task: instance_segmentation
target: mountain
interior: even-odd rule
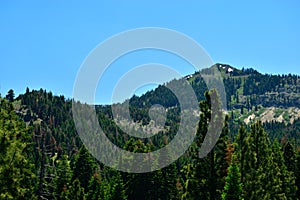
[[[205,100],[204,94],[207,88],[202,76],[203,74],[208,73],[213,69],[218,69],[221,73],[226,92],[227,106],[227,111],[230,115],[233,124],[238,124],[242,122],[248,124],[259,120],[265,123],[282,123],[286,125],[296,123],[300,117],[300,76],[296,75],[280,75],[262,74],[252,68],[246,69],[239,69],[227,64],[218,63],[209,68],[181,78],[187,80],[195,91],[198,101]],[[39,121],[49,121],[57,125],[66,119],[71,120],[71,100],[67,100],[62,96],[53,96],[51,92],[47,92],[42,89],[38,91],[34,90],[30,92],[27,88],[26,93],[16,98],[15,104],[17,109],[17,113],[24,118],[25,122],[37,123]],[[151,106],[158,104],[163,106],[167,110],[168,115],[166,123],[167,127],[179,121],[180,106],[177,97],[167,88],[171,85],[182,80],[174,80],[159,86],[155,89],[147,92],[140,97],[134,96],[128,100],[129,104],[130,114],[135,122],[140,122],[141,127],[149,124],[151,120],[148,114]],[[106,116],[111,120],[113,117],[110,106],[106,106],[96,105],[97,112]],[[137,127],[132,127],[134,131]]]
[[[154,151],[166,146],[176,135],[180,127],[182,109],[177,98],[168,87],[188,82],[192,87],[200,104],[192,113],[200,116],[196,137],[188,150],[171,165],[153,172],[144,174],[132,174],[111,169],[93,158],[82,143],[74,124],[72,113],[72,100],[61,96],[56,96],[45,90],[29,90],[15,98],[12,89],[5,98],[0,98],[0,145],[3,150],[0,153],[0,172],[5,170],[6,176],[0,173],[0,197],[7,198],[11,197],[18,191],[16,187],[25,188],[34,199],[155,199],[199,199],[199,195],[205,199],[220,199],[227,191],[225,184],[232,178],[231,171],[235,168],[235,176],[239,176],[243,187],[239,189],[245,199],[253,198],[252,194],[258,195],[258,199],[270,197],[288,199],[296,199],[297,188],[300,188],[300,98],[299,75],[280,75],[262,74],[253,69],[239,69],[226,64],[217,63],[212,67],[176,80],[163,84],[139,97],[134,96],[122,104],[106,105],[95,105],[98,121],[109,140],[119,147],[132,152],[145,153]],[[214,91],[208,92],[202,75],[211,75],[214,70],[219,70],[224,81],[227,103],[227,110],[223,110],[226,115],[221,135],[212,151],[204,158],[200,159],[198,150],[202,144],[209,124],[211,109],[210,98]],[[20,186],[1,185],[4,180],[16,180],[15,177],[26,177],[30,174],[31,182],[23,181]],[[26,173],[21,170],[17,162],[11,162],[16,147],[18,151],[18,159],[26,164]],[[138,134],[143,131],[155,133],[152,137],[141,139],[131,136],[128,132]],[[135,123],[128,120],[123,106],[128,103],[131,117]],[[130,157],[120,161],[131,167],[133,162]],[[158,163],[170,159],[163,155]],[[141,166],[153,160],[141,160]],[[19,198],[24,199],[26,195],[19,192]],[[82,122],[85,127],[91,126],[89,122]],[[112,108],[116,109],[117,116],[113,115]],[[8,173],[10,168],[14,169],[13,174]],[[87,115],[83,109],[78,112]],[[108,156],[113,156],[114,152],[110,151]],[[189,96],[185,96],[185,101],[189,101]],[[272,181],[263,179],[268,176]],[[119,126],[126,126],[126,131]],[[184,94],[185,90],[179,90]],[[236,168],[240,168],[241,174]]]
[[[218,68],[222,75],[226,92],[227,106],[228,110],[242,109],[248,112],[252,110],[257,111],[259,107],[274,107],[284,109],[300,107],[300,79],[298,75],[280,75],[262,74],[252,68],[248,69],[238,69],[226,64],[220,64],[218,63],[210,68]],[[154,90],[148,92],[144,95],[140,97],[133,96],[130,100],[132,106],[139,107],[143,107],[145,108],[155,104],[161,104],[167,108],[177,106],[178,102],[175,96],[166,86],[172,82],[161,85]],[[199,72],[183,77],[188,80],[192,86],[196,94],[199,101],[204,99],[204,93],[207,89],[205,82],[201,76],[208,69],[205,69]],[[240,113],[244,115],[244,112]]]
[[[220,71],[222,75],[226,91],[227,101],[227,106],[229,110],[237,108],[245,107],[249,109],[254,106],[260,106],[269,107],[273,106],[278,107],[300,107],[300,79],[298,75],[280,75],[262,74],[252,68],[248,69],[238,69],[226,64],[217,64],[211,67],[217,67]],[[203,69],[201,73],[197,72],[185,77],[190,83],[195,91],[199,100],[203,98],[204,91],[207,89],[201,75],[207,69]],[[171,95],[160,86],[155,90],[147,93],[140,98],[140,101],[146,101],[151,103],[157,101],[157,102],[161,101],[168,106],[174,106],[177,102],[173,99],[166,101],[170,103],[164,103],[164,100],[154,100],[162,95],[161,93],[165,92],[167,96],[166,98],[170,98]],[[131,99],[132,101],[136,101],[135,99]]]

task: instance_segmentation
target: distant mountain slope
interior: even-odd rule
[[[154,152],[170,144],[181,145],[173,140],[177,138],[184,143],[186,138],[179,134],[179,130],[183,130],[182,134],[195,133],[196,124],[189,119],[200,115],[196,137],[182,156],[169,166],[151,173],[143,174],[120,173],[93,158],[87,150],[97,150],[107,158],[116,158],[116,148],[110,149],[108,144],[94,137],[89,140],[89,149],[85,148],[78,134],[73,117],[72,100],[61,96],[56,96],[42,89],[31,91],[27,88],[25,93],[15,98],[12,89],[5,100],[0,98],[0,111],[2,115],[0,126],[1,140],[4,145],[4,151],[0,151],[4,167],[10,172],[12,168],[17,171],[16,176],[6,172],[1,180],[12,180],[16,177],[24,177],[19,175],[23,170],[22,162],[11,162],[16,154],[19,160],[21,154],[28,153],[23,162],[32,163],[25,170],[31,172],[32,176],[28,177],[32,183],[23,183],[34,188],[34,194],[45,199],[58,199],[62,196],[73,194],[77,196],[76,187],[83,196],[85,190],[87,198],[106,199],[106,196],[115,195],[114,199],[119,199],[120,193],[131,195],[128,199],[136,199],[135,192],[140,193],[138,199],[152,199],[150,194],[160,192],[155,199],[166,194],[172,194],[174,198],[167,196],[161,199],[180,199],[185,198],[182,188],[189,188],[192,194],[200,188],[206,188],[213,183],[218,182],[219,187],[212,190],[220,197],[222,189],[226,183],[224,173],[230,170],[229,164],[236,155],[238,159],[236,163],[251,163],[240,168],[247,172],[252,172],[243,177],[252,177],[253,173],[257,180],[245,179],[244,184],[255,184],[247,188],[254,188],[252,194],[259,194],[266,191],[272,193],[273,189],[257,189],[256,185],[262,185],[282,175],[290,185],[286,193],[289,199],[295,199],[296,187],[300,188],[300,136],[299,77],[294,75],[263,75],[253,69],[240,70],[229,65],[215,64],[212,69],[220,70],[224,80],[228,103],[228,110],[224,111],[229,116],[221,120],[222,110],[219,116],[211,119],[213,110],[212,106],[214,93],[205,93],[206,100],[201,102],[199,106],[184,108],[178,104],[177,97],[166,87],[176,83],[191,84],[199,101],[204,99],[204,92],[208,90],[200,73],[210,76],[210,69],[205,69],[200,72],[164,84],[140,97],[134,96],[125,103],[129,103],[130,116],[136,123],[132,122],[126,115],[128,110],[119,104],[105,106],[101,105],[95,106],[99,124],[109,140],[118,147],[130,152],[143,153]],[[168,150],[159,155],[136,160],[131,156],[119,156],[117,161],[129,167],[133,163],[139,167],[147,163],[159,164],[163,161],[169,159]],[[77,107],[76,114],[88,117],[78,121],[87,136],[96,135],[89,110],[83,109],[92,106],[76,102]],[[214,122],[223,125],[221,134],[216,144],[206,157],[198,159],[207,138],[217,132]],[[184,96],[184,101],[191,99],[182,88],[178,88],[180,94]],[[186,124],[191,123],[192,127],[182,126],[182,119],[187,113],[195,116],[188,115],[184,120]],[[5,195],[7,186],[15,188],[14,184],[1,184]],[[26,146],[27,151],[20,149],[19,153],[15,154],[17,147]],[[274,187],[279,188],[286,186],[278,181]],[[142,133],[151,134],[144,138],[139,138]],[[206,132],[212,126],[213,133]],[[113,116],[112,108],[118,110]],[[198,191],[194,199],[200,198]],[[258,123],[252,124],[257,120],[263,121]],[[258,177],[267,177],[266,181]],[[205,191],[203,198],[208,197]],[[22,136],[26,139],[18,141]],[[163,106],[153,106],[159,103]],[[211,144],[209,138],[206,143]],[[99,195],[95,197],[95,190]],[[69,199],[74,199],[72,195]]]
[[[251,124],[259,120],[266,124],[271,123],[279,123],[281,128],[286,127],[298,122],[300,118],[300,76],[291,74],[283,75],[262,74],[254,69],[238,69],[230,65],[218,63],[211,67],[217,68],[221,72],[226,92],[228,114],[229,114],[233,123],[231,123],[232,128],[232,132],[237,132],[235,124],[245,123],[246,124]],[[148,115],[149,108],[156,103],[162,105],[169,111],[175,108],[180,112],[180,107],[176,96],[166,87],[172,83],[167,83],[158,87],[154,90],[148,92],[140,97],[134,96],[129,101],[131,106],[132,118],[136,121],[144,120],[142,124],[146,124],[150,122]],[[204,93],[207,89],[206,85],[201,75],[210,69],[203,69],[203,71],[185,76],[184,79],[188,80],[193,88],[199,101],[204,99]],[[271,133],[271,125],[265,128]],[[286,129],[288,134],[296,130]],[[293,133],[293,137],[298,137],[299,133]],[[284,135],[276,135],[280,138]]]
[[[229,110],[234,109],[246,108],[250,110],[254,107],[260,105],[264,107],[281,107],[285,108],[294,107],[300,107],[300,77],[297,75],[280,75],[262,74],[252,68],[248,69],[241,69],[241,70],[226,64],[216,64],[211,67],[217,67],[222,74],[227,98],[227,106]],[[154,90],[148,92],[140,97],[133,96],[130,100],[131,104],[137,107],[148,107],[154,104],[160,104],[166,107],[172,107],[178,105],[178,102],[174,94],[169,90],[165,86],[171,83],[166,83],[166,85],[162,85]],[[202,100],[204,99],[203,95],[207,88],[204,81],[199,72],[183,77],[188,80],[192,86],[197,96],[198,100]],[[201,72],[205,71],[205,69]]]
[[[238,69],[230,65],[217,63],[213,67],[221,71],[226,92],[228,113],[231,121],[231,131],[233,134],[237,132],[236,127],[241,123],[251,124],[256,121],[260,120],[265,123],[281,123],[280,127],[286,127],[292,124],[299,124],[300,114],[300,77],[296,75],[276,75],[262,74],[253,69]],[[73,124],[71,109],[71,100],[67,100],[62,96],[55,96],[50,92],[43,90],[36,90],[30,91],[27,89],[26,93],[19,96],[14,103],[18,113],[24,120],[28,124],[34,124],[44,122],[45,125],[53,128],[52,134],[56,140],[64,141],[59,145],[64,149],[71,150],[75,143],[80,143],[75,133],[75,128]],[[164,128],[172,132],[176,132],[180,118],[180,106],[176,97],[167,87],[169,85],[178,80],[173,80],[150,91],[140,97],[134,96],[128,100],[131,118],[141,127],[133,126],[133,130],[145,129],[145,125],[150,125],[154,123],[149,116],[149,110],[154,104],[159,104],[165,107],[167,119]],[[200,73],[200,71],[182,78],[188,80],[194,90],[199,101],[204,100],[204,93],[207,89],[201,73],[205,73],[205,69]],[[107,125],[106,129],[110,131],[117,129],[112,115],[111,106],[103,106],[99,105],[95,107],[99,115],[99,119],[104,120]],[[73,138],[73,141],[66,140],[67,136]],[[294,133],[294,137],[298,137],[299,133]],[[293,130],[288,129],[287,134]],[[112,141],[114,136],[110,135]],[[280,134],[279,138],[284,137]],[[196,110],[195,113],[200,113]],[[120,123],[127,123],[123,121]]]

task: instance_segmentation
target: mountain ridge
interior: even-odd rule
[[[218,67],[223,77],[227,98],[227,113],[230,117],[232,129],[232,132],[236,132],[235,127],[240,123],[251,124],[257,121],[261,121],[273,127],[272,123],[278,124],[282,124],[282,128],[291,125],[296,126],[299,122],[300,115],[299,111],[300,103],[299,90],[300,92],[299,81],[299,76],[290,74],[284,75],[276,75],[262,74],[254,69],[239,69],[226,64],[217,63],[211,67]],[[25,93],[20,95],[13,101],[18,115],[28,124],[39,124],[45,122],[60,127],[63,119],[72,120],[71,110],[72,104],[72,99],[67,99],[63,96],[56,96],[49,92],[43,89],[30,91],[28,88]],[[169,83],[159,86],[155,89],[147,92],[140,97],[134,96],[128,100],[131,119],[141,127],[133,126],[135,130],[143,129],[146,125],[153,124],[149,115],[150,108],[157,104],[162,105],[165,109],[167,118],[166,122],[166,130],[171,129],[175,124],[180,122],[180,106],[175,95],[166,87]],[[204,93],[207,89],[199,71],[182,79],[187,79],[195,91],[198,101],[204,100]],[[97,113],[112,121],[113,117],[111,109],[111,105],[96,105],[96,109]],[[196,115],[199,112],[195,111]],[[122,121],[123,124],[127,122]],[[295,135],[292,137],[299,137]]]

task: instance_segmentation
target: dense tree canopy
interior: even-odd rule
[[[27,87],[26,93],[15,98],[14,91],[10,90],[4,98],[0,98],[0,199],[85,199],[90,200],[103,199],[107,200],[116,199],[190,199],[297,199],[300,195],[300,120],[296,119],[293,123],[268,122],[264,123],[259,121],[245,124],[238,118],[236,113],[257,111],[264,106],[286,107],[293,106],[300,106],[298,95],[300,89],[297,85],[300,77],[292,75],[263,75],[252,69],[235,70],[229,74],[227,64],[222,72],[224,79],[229,111],[225,115],[220,104],[217,109],[212,107],[215,98],[218,94],[214,90],[207,93],[205,83],[199,72],[185,78],[192,86],[200,103],[199,110],[195,111],[200,117],[194,141],[186,152],[172,164],[162,169],[144,174],[120,172],[105,166],[94,158],[82,143],[76,131],[72,116],[72,101],[62,96],[56,96],[42,89],[30,91]],[[175,136],[180,126],[181,110],[176,97],[166,86],[179,80],[173,80],[140,97],[135,96],[130,99],[130,114],[136,124],[128,129],[137,133],[146,129],[146,125],[153,123],[149,115],[149,109],[157,103],[166,107],[166,123],[157,134],[149,138],[135,138],[124,132],[114,120],[110,106],[95,106],[99,123],[109,139],[119,147],[131,152],[144,153],[154,151],[169,144]],[[221,124],[221,134],[216,143],[206,156],[202,157],[201,147],[212,142],[212,136],[205,137],[210,126],[217,131],[216,123]],[[132,165],[132,157],[119,159],[123,164]],[[171,158],[162,154],[156,162],[162,162]],[[139,168],[146,162],[153,162],[151,158],[140,162]]]

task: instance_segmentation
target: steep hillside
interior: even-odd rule
[[[169,166],[150,173],[142,174],[133,174],[117,171],[106,166],[92,157],[81,141],[76,130],[72,115],[72,101],[62,96],[56,96],[42,89],[38,90],[29,90],[15,99],[12,90],[5,98],[0,99],[0,139],[1,147],[5,150],[0,152],[0,170],[9,171],[13,164],[13,174],[4,175],[0,173],[0,193],[8,196],[16,192],[15,184],[1,184],[5,180],[19,180],[14,177],[28,177],[19,165],[18,162],[11,163],[16,145],[19,146],[18,151],[26,155],[23,159],[18,152],[18,160],[23,160],[31,164],[27,167],[32,183],[27,181],[21,182],[19,188],[28,188],[33,199],[76,199],[80,194],[80,199],[118,199],[153,199],[151,194],[155,194],[155,199],[183,199],[197,191],[194,199],[198,199],[200,194],[202,199],[206,199],[207,194],[206,190],[196,191],[200,188],[208,188],[218,182],[217,186],[207,190],[211,195],[215,195],[220,200],[226,184],[225,178],[232,169],[229,165],[233,159],[237,159],[244,178],[241,183],[246,186],[243,192],[244,196],[268,192],[273,194],[272,189],[268,188],[259,177],[270,177],[275,188],[286,188],[279,193],[289,199],[296,199],[296,187],[300,188],[300,120],[298,76],[290,75],[263,75],[252,69],[238,69],[229,65],[217,64],[213,68],[220,70],[223,77],[228,103],[228,110],[223,112],[228,114],[224,121],[218,120],[223,126],[221,135],[216,144],[206,157],[199,159],[200,149],[205,141],[212,111],[212,96],[215,92],[205,92],[207,88],[200,73],[210,74],[210,69],[187,76],[180,80],[175,80],[160,86],[140,97],[134,96],[128,100],[131,118],[137,123],[130,122],[124,117],[126,113],[119,104],[107,106],[99,105],[95,106],[99,124],[110,141],[119,147],[132,152],[145,153],[155,151],[164,147],[178,135],[182,113],[192,112],[194,116],[200,116],[196,137],[187,150]],[[176,97],[167,87],[173,84],[187,82],[182,80],[188,80],[195,92],[200,103],[198,108],[194,110],[185,110],[181,108]],[[146,163],[158,164],[170,158],[160,154],[158,162],[153,162],[151,155],[134,165],[131,157],[122,157],[119,163],[124,163],[126,168],[140,166]],[[152,133],[151,137],[141,139],[131,135],[142,133]],[[279,170],[286,178],[285,183],[272,181],[278,178]],[[91,143],[105,149],[107,145],[91,139]],[[82,124],[87,129],[90,125],[90,121],[82,120]],[[115,151],[109,151],[104,154],[109,157],[114,156]],[[118,116],[113,116],[112,106],[117,109]],[[89,114],[83,109],[79,109],[79,113],[83,115]],[[257,178],[253,183],[248,179],[252,177]],[[261,185],[261,189],[253,187],[258,183]],[[252,176],[252,172],[259,173],[259,176]],[[126,126],[126,132],[119,126]],[[78,103],[83,107],[90,106]],[[164,107],[154,107],[159,104]],[[25,150],[21,144],[27,146]],[[184,95],[187,101],[189,96]],[[276,168],[272,166],[281,166]]]
[[[241,110],[240,115],[254,111],[256,112],[263,107],[272,107],[285,109],[292,108],[300,108],[300,79],[298,75],[278,75],[262,74],[253,69],[238,69],[229,65],[223,64],[216,64],[211,68],[216,67],[219,69],[223,77],[224,86],[226,91],[227,105],[228,110]],[[147,110],[154,104],[160,104],[167,108],[178,106],[178,101],[175,95],[167,88],[169,84],[177,80],[174,80],[169,83],[160,86],[154,90],[148,92],[140,97],[135,96],[130,99],[130,104],[133,107],[142,109],[143,108]],[[195,92],[199,101],[204,99],[203,95],[207,88],[201,74],[206,72],[207,68],[199,72],[189,75],[183,78],[189,81]],[[267,119],[272,121],[272,118]]]
[[[300,118],[300,77],[297,75],[278,75],[262,74],[252,68],[248,69],[238,69],[229,65],[218,63],[210,68],[216,68],[221,72],[223,79],[226,92],[228,114],[232,120],[231,127],[233,133],[237,133],[238,124],[243,123],[250,125],[257,121],[261,121],[264,123],[281,123],[286,127],[292,124]],[[174,80],[169,83],[160,86],[154,90],[148,92],[140,97],[134,96],[129,100],[131,107],[131,117],[137,122],[141,122],[141,126],[151,123],[148,113],[151,106],[157,104],[163,105],[169,113],[176,108],[180,111],[179,103],[175,95],[168,89],[168,84],[178,80]],[[206,85],[201,74],[208,73],[210,69],[203,69],[202,71],[189,75],[183,78],[189,81],[195,92],[199,101],[204,99],[204,93],[207,89]],[[293,134],[295,139],[299,141],[299,134]],[[271,135],[272,133],[271,128],[267,130]],[[173,121],[179,118],[173,116]]]
[[[295,107],[284,108],[268,107],[263,107],[255,111],[251,111],[239,116],[238,118],[242,120],[244,123],[248,124],[255,121],[259,120],[263,122],[263,123],[268,122],[273,122],[271,121],[278,122],[288,124],[293,124],[295,120],[299,119],[300,117],[300,109]]]
[[[300,118],[300,78],[296,75],[276,75],[262,74],[253,69],[238,69],[230,65],[217,63],[211,68],[216,68],[221,72],[223,79],[226,92],[228,113],[232,121],[233,125],[243,123],[250,125],[256,121],[284,123],[287,126]],[[58,97],[49,92],[42,90],[36,91],[27,89],[26,93],[18,97],[14,104],[18,114],[22,117],[27,124],[39,124],[43,122],[56,129],[52,131],[56,139],[58,136],[57,130],[64,131],[66,124],[74,129],[71,113],[71,101],[66,99],[62,96]],[[173,129],[174,125],[179,122],[180,107],[177,98],[167,87],[179,80],[173,80],[150,91],[140,97],[134,96],[129,100],[130,108],[130,115],[137,124],[129,126],[132,131],[137,131],[141,129],[145,129],[145,126],[154,130],[154,122],[150,117],[148,112],[153,105],[158,104],[164,106],[167,116],[166,122],[164,128],[167,130]],[[188,80],[193,88],[199,101],[204,100],[204,93],[207,89],[206,85],[201,75],[210,69],[203,69],[202,71],[183,77]],[[97,112],[108,119],[112,120],[113,118],[110,106],[96,106]],[[122,117],[116,120],[122,124],[127,123]],[[70,141],[66,141],[67,144],[62,145],[71,147]],[[77,137],[74,134],[66,133],[72,137]],[[195,109],[195,116],[200,113]],[[116,126],[113,122],[111,125]],[[78,138],[76,143],[79,144]],[[231,130],[235,132],[238,130]]]

